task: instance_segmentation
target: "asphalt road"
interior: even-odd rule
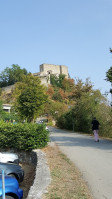
[[[100,139],[100,142],[94,142],[94,137],[92,136],[88,136],[80,134],[75,133],[71,133],[71,132],[58,129],[51,127],[49,127],[51,133],[50,138],[51,136],[51,141],[55,142],[59,147],[62,152],[67,155],[68,158],[79,168],[81,172],[83,177],[88,184],[89,188],[95,199],[112,199],[112,141],[107,140],[103,139]]]

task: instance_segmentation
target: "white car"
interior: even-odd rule
[[[19,159],[17,154],[8,152],[0,152],[0,162],[6,163],[10,163],[19,164]]]

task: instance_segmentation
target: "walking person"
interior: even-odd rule
[[[95,141],[98,142],[99,142],[99,137],[98,133],[99,131],[99,124],[98,119],[97,121],[95,116],[92,121],[92,130],[94,134]]]

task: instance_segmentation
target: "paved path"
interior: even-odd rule
[[[95,199],[112,199],[112,141],[101,139],[99,143],[94,142],[94,138],[92,136],[88,136],[75,133],[71,133],[63,130],[57,129],[50,127],[51,137],[51,141],[55,141],[56,143],[59,147],[62,152],[65,153],[80,170],[81,171],[84,178],[87,182],[92,193]]]

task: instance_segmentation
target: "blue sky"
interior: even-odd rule
[[[12,64],[18,64],[21,68],[25,68],[32,73],[39,72],[39,65],[43,63],[64,65],[68,66],[70,77],[75,79],[77,77],[85,81],[85,79],[89,77],[94,86],[94,89],[101,89],[102,94],[110,90],[110,83],[105,81],[106,73],[112,64],[112,55],[109,51],[109,48],[112,48],[112,0],[17,0],[0,0],[0,72],[4,70],[7,67],[11,67]]]

